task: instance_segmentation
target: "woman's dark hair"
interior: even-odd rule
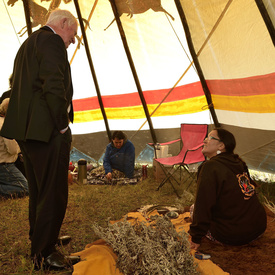
[[[234,135],[230,132],[224,129],[220,128],[216,128],[213,130],[216,130],[219,138],[221,142],[223,142],[225,146],[226,152],[231,153],[233,153],[236,146],[236,141]]]
[[[124,139],[122,140],[126,139],[126,135],[121,131],[114,131],[112,135],[112,140],[116,138],[120,140],[120,139]]]

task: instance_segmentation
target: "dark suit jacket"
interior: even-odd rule
[[[53,132],[57,130],[60,131],[68,126],[69,120],[73,122],[72,98],[73,94],[70,67],[64,42],[60,36],[55,34],[49,27],[45,26],[35,32],[23,43],[18,52],[15,59],[13,73],[13,83],[11,97],[8,109],[2,129],[0,134],[5,137],[23,141],[30,140],[35,140],[48,142]],[[71,110],[68,115],[68,109],[69,105]]]

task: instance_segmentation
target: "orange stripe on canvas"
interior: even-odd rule
[[[271,94],[275,94],[275,73],[264,75],[238,79],[220,80],[206,80],[207,84],[211,93],[212,94],[232,96],[247,96],[258,95]]]
[[[118,95],[102,96],[104,108],[118,108],[138,106],[142,106],[140,98],[138,93],[133,93],[129,94],[122,94]],[[200,82],[195,82],[197,83],[193,83],[175,88],[169,95],[164,102],[172,102],[187,99],[204,95]],[[100,108],[97,97],[91,97],[89,98],[77,99],[73,101],[75,111],[84,111],[96,109]],[[143,94],[147,104],[159,104],[164,97],[169,93],[170,89],[161,89],[163,90],[158,90],[144,91]]]
[[[199,97],[193,98],[186,100],[170,103],[163,103],[159,109],[154,113],[153,117],[160,116],[169,116],[187,114],[203,111],[203,109],[206,104],[205,98],[206,97],[203,96]],[[136,119],[145,118],[144,110],[142,106],[132,106],[134,107],[114,108],[105,108],[106,114],[108,119]],[[75,112],[74,117],[74,123],[78,123],[91,121],[102,120],[103,118],[100,110],[98,108],[97,110],[79,111]],[[157,106],[157,104],[152,104],[148,106],[149,114],[153,112]]]
[[[238,79],[220,80],[206,80],[212,95],[229,96],[240,96],[269,95],[275,94],[275,73]],[[141,107],[142,105],[138,93],[132,93],[130,94],[126,94],[103,96],[102,97],[104,108],[126,108]],[[200,82],[197,82],[177,87],[172,91],[164,102],[172,102],[190,99],[204,95]],[[97,97],[89,97],[91,98],[78,99],[74,100],[74,109],[76,112],[83,111],[96,110],[100,108]],[[170,89],[164,89],[160,90],[152,90],[143,92],[144,97],[148,105],[157,104],[166,96]]]

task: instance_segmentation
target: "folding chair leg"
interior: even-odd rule
[[[171,181],[169,177],[168,181],[169,181],[171,185],[174,190],[174,191],[179,199],[180,198],[182,197],[178,194],[178,192]]]
[[[194,179],[195,181],[195,177],[193,176],[192,175],[186,167],[187,166],[183,166],[184,168],[187,172],[189,176],[188,179],[191,178],[191,180],[189,184],[185,190],[187,191],[190,187],[193,182]]]
[[[182,198],[181,197],[178,193],[178,192],[171,181],[169,177],[168,179],[166,179],[163,183],[163,180],[156,190],[156,191],[160,191],[158,190],[163,186],[166,181],[170,181],[169,182],[171,185],[178,198]]]
[[[172,186],[172,187],[174,190],[178,198],[182,198],[181,197],[178,193],[171,180],[172,179],[170,179],[177,170],[178,168],[176,170],[175,169],[173,173],[169,173],[171,174],[169,175],[168,176],[169,172],[165,172],[167,171],[161,166],[163,165],[160,165],[166,177],[162,181],[156,190],[159,191],[159,190],[165,183],[165,182],[169,181],[169,182]],[[174,178],[175,181],[179,184],[177,180]],[[172,167],[171,170],[173,169]]]
[[[186,189],[186,191],[189,189],[195,179],[192,175],[189,174],[189,178],[191,178],[191,180],[189,184]]]
[[[178,171],[177,170],[179,169],[179,167],[175,169],[171,174],[170,171],[173,170],[173,167],[169,169],[171,170],[168,172],[166,172],[166,171],[161,164],[160,166],[163,171],[165,175],[165,177],[160,184],[158,188],[158,189],[164,185],[166,181],[167,181],[172,177],[173,177],[173,178],[178,184],[179,186],[181,181],[181,176],[180,178],[180,182],[177,182],[179,181],[172,176]]]

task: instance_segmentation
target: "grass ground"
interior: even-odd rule
[[[116,220],[121,218],[126,214],[139,208],[145,205],[157,204],[158,205],[174,205],[183,207],[191,203],[192,198],[187,200],[184,197],[180,199],[177,197],[170,184],[166,183],[163,187],[156,191],[159,184],[154,180],[152,169],[148,169],[148,178],[144,180],[136,185],[112,186],[100,185],[79,185],[75,183],[69,186],[69,200],[66,215],[61,230],[60,235],[70,235],[73,239],[71,243],[64,248],[66,254],[77,252],[83,250],[86,244],[90,243],[97,239],[92,229],[92,223],[96,223],[102,226],[107,226],[107,219]],[[0,200],[0,230],[1,234],[0,243],[0,274],[45,274],[40,271],[34,272],[30,258],[30,243],[28,239],[28,232],[29,228],[28,221],[28,197],[17,199],[4,199]],[[180,194],[183,192],[183,186],[176,186]],[[63,274],[60,272],[53,272],[48,274]]]
[[[69,201],[66,215],[61,230],[60,235],[70,235],[73,239],[69,245],[63,248],[65,253],[69,254],[83,250],[86,244],[93,242],[97,239],[92,229],[92,224],[96,223],[101,226],[107,226],[107,219],[116,220],[121,219],[124,215],[145,205],[150,205],[154,204],[158,205],[173,206],[184,209],[184,207],[192,204],[193,200],[192,195],[185,194],[179,199],[169,183],[167,183],[157,191],[156,190],[159,184],[154,180],[152,169],[148,169],[148,178],[136,185],[112,186],[100,185],[79,185],[75,183],[69,186]],[[0,199],[0,230],[1,234],[0,243],[0,275],[9,274],[19,275],[32,274],[66,274],[63,272],[58,272],[44,273],[41,271],[33,271],[32,264],[30,258],[30,243],[28,239],[28,197],[19,199]],[[274,187],[270,188],[271,184],[263,184],[260,189],[271,198],[274,203],[275,198]],[[179,193],[182,194],[184,189],[189,184],[190,180],[182,185],[175,185]],[[195,182],[189,189],[191,194],[195,192]]]

